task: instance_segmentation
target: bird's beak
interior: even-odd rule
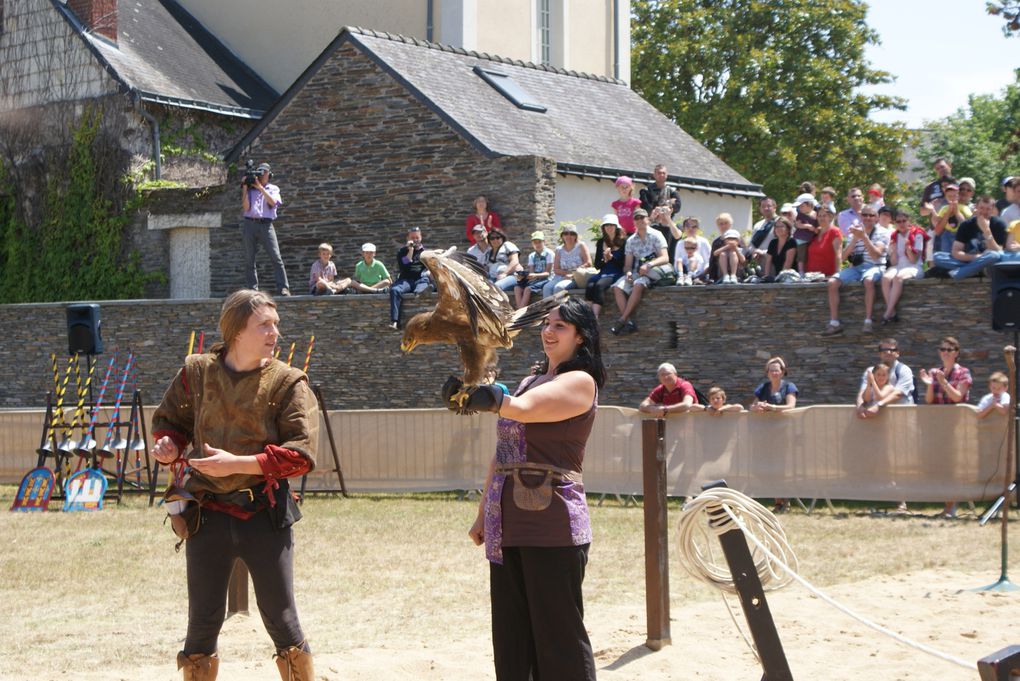
[[[411,352],[415,348],[417,344],[412,340],[406,340],[401,343],[401,351],[406,354]]]

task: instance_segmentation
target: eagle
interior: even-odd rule
[[[468,395],[467,389],[480,384],[485,376],[487,366],[496,364],[496,348],[512,348],[513,339],[522,329],[539,324],[560,304],[567,294],[563,291],[518,310],[513,309],[506,294],[490,281],[484,267],[472,256],[457,251],[455,246],[447,250],[428,250],[421,253],[420,260],[428,269],[438,290],[438,302],[432,310],[417,314],[406,323],[400,350],[407,353],[420,345],[443,343],[457,345],[463,370],[461,390],[451,398],[462,406]]]

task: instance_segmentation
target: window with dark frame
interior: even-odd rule
[[[543,105],[508,74],[503,72],[484,68],[480,66],[473,67],[474,72],[519,108],[542,113],[546,112],[548,108]]]

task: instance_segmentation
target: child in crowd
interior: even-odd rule
[[[619,220],[620,225],[624,230],[628,236],[632,234],[636,231],[636,227],[634,223],[633,212],[641,206],[641,201],[633,196],[633,179],[627,176],[620,176],[615,181],[615,186],[619,194],[619,199],[611,203],[611,206],[615,212]]]
[[[699,280],[705,273],[708,267],[708,263],[704,261],[703,257],[700,251],[698,239],[693,236],[688,236],[682,243],[682,249],[677,250],[674,268],[678,275],[677,285],[692,285],[695,280]]]
[[[937,209],[931,219],[933,238],[933,252],[944,252],[951,253],[959,224],[971,217],[973,213],[968,206],[960,202],[959,187],[955,182],[951,181],[942,184],[943,195],[945,203]]]
[[[865,418],[869,415],[865,410],[887,397],[896,389],[895,385],[889,383],[890,367],[884,363],[878,363],[866,371],[866,384],[859,392],[856,401],[858,418]]]
[[[545,248],[545,237],[543,231],[539,230],[531,233],[531,241],[534,251],[528,255],[526,270],[517,274],[518,280],[515,286],[515,302],[518,309],[527,306],[533,293],[541,294],[551,272],[554,255],[551,251]]]
[[[808,247],[818,232],[819,225],[815,208],[816,203],[813,194],[805,193],[797,197],[794,205],[797,211],[795,219],[795,230],[793,234],[793,238],[796,244],[798,272],[803,279],[806,267]]]
[[[381,261],[375,260],[376,246],[369,242],[362,245],[362,260],[356,263],[352,286],[358,293],[388,293],[389,287],[392,282],[391,277],[387,269]]]
[[[1002,372],[993,372],[989,378],[989,387],[990,393],[985,395],[980,401],[977,407],[977,417],[983,419],[993,412],[1004,415],[1008,413],[1010,402],[1010,395],[1008,391],[1009,380],[1006,374]]]
[[[832,186],[826,186],[821,191],[819,195],[819,203],[827,207],[834,217],[837,214],[835,200],[837,192]]]
[[[885,206],[884,197],[884,189],[879,183],[874,183],[869,188],[867,194],[867,199],[870,205],[877,211]]]
[[[329,295],[345,293],[352,282],[350,278],[338,279],[337,268],[331,259],[333,255],[333,247],[327,243],[321,243],[318,248],[319,259],[312,263],[310,272],[309,295]]]
[[[707,395],[709,403],[704,409],[706,413],[714,416],[718,416],[726,412],[741,412],[745,411],[744,407],[739,404],[728,404],[726,392],[720,386],[713,386],[708,390]]]

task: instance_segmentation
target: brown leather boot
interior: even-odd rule
[[[177,659],[178,669],[183,671],[183,677],[184,681],[215,681],[218,671],[219,659],[216,653],[211,655],[201,654],[196,654],[186,655],[183,651],[178,654]]]
[[[314,673],[311,653],[304,651],[301,646],[292,646],[277,653],[274,657],[283,681],[314,681]]]

